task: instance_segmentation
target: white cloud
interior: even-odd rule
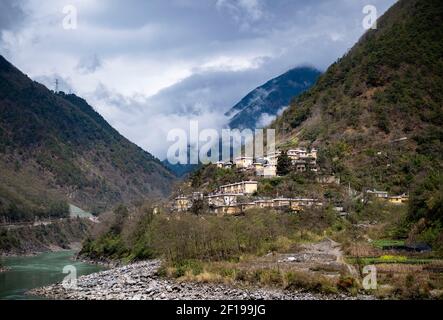
[[[98,56],[95,54],[91,55],[82,57],[77,65],[77,70],[82,73],[84,74],[88,74],[96,72],[98,69],[102,67],[102,63]]]
[[[277,116],[274,115],[271,115],[267,113],[263,114],[257,122],[257,127],[260,128],[264,128],[270,125],[277,117],[282,115],[284,111],[289,107],[287,106],[286,106],[282,108],[277,112]]]
[[[259,20],[264,17],[264,10],[262,2],[259,0],[216,0],[216,7],[220,10],[226,10],[232,15],[235,20],[246,19],[251,21],[255,21]]]
[[[251,90],[297,65],[308,64],[324,69],[349,49],[364,32],[361,22],[363,6],[367,4],[365,0],[348,0],[304,2],[289,0],[222,0],[200,1],[191,0],[151,1],[138,0],[124,1],[72,0],[68,3],[78,8],[78,29],[67,31],[62,28],[64,2],[56,0],[24,0],[18,1],[0,0],[0,53],[33,78],[43,82],[52,88],[55,76],[60,79],[64,87],[87,99],[105,118],[123,134],[141,146],[161,157],[167,148],[166,131],[170,128],[186,128],[190,119],[199,119],[206,127],[221,128],[228,120],[222,115]],[[373,0],[380,14],[396,0]]]

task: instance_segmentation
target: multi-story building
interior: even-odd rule
[[[260,167],[256,167],[256,175],[260,177],[270,178],[272,177],[276,177],[277,175],[277,168],[275,165],[271,165],[267,164]]]
[[[308,153],[306,149],[299,148],[297,149],[288,150],[287,153],[287,154],[291,159],[296,160],[307,157]]]
[[[312,171],[318,171],[317,164],[318,152],[316,149],[312,149],[309,153],[306,148],[298,148],[296,149],[292,149],[287,151],[287,155],[292,161],[293,166],[297,172],[305,172],[309,170]],[[278,158],[281,156],[282,152],[277,150],[275,153],[269,154],[266,159],[271,166],[277,166],[278,162]]]
[[[247,169],[253,166],[254,162],[254,158],[252,157],[237,157],[234,162],[237,168],[242,169]]]
[[[278,159],[281,155],[281,151],[278,151],[278,150],[273,153],[269,154],[268,155],[265,159],[268,163],[268,164],[273,166],[277,166],[278,160]]]
[[[192,197],[193,201],[203,200],[204,198],[204,194],[201,192],[193,192]]]
[[[239,196],[243,196],[243,194],[213,194],[207,196],[206,199],[208,202],[209,206],[213,207],[224,206],[228,206],[235,205],[237,204],[237,200]]]
[[[220,193],[225,194],[241,194],[250,195],[256,193],[258,190],[258,182],[256,181],[245,181],[237,183],[221,186],[220,189]]]
[[[174,199],[173,210],[179,212],[187,212],[192,206],[192,202],[190,198],[185,196],[180,196]]]

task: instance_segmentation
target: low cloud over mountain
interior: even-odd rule
[[[365,31],[362,27],[364,0],[315,1],[302,3],[289,0],[214,0],[208,1],[174,0],[166,2],[158,0],[149,1],[135,0],[127,2],[114,0],[106,1],[93,0],[89,1],[74,0],[69,3],[76,7],[78,15],[78,29],[65,31],[62,23],[64,2],[55,1],[24,0],[20,1],[2,0],[0,6],[0,52],[31,77],[53,89],[55,75],[69,84],[69,89],[86,98],[113,125],[123,134],[139,145],[160,157],[164,157],[167,147],[165,132],[170,128],[187,127],[189,119],[199,119],[203,127],[212,126],[217,129],[227,124],[228,118],[223,115],[246,94],[258,86],[296,66],[308,63],[322,70],[348,50]],[[375,0],[371,3],[376,6],[381,15],[395,0]]]

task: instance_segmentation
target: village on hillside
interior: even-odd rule
[[[313,149],[298,148],[286,151],[279,150],[262,158],[257,158],[241,156],[227,162],[218,162],[214,164],[218,169],[233,170],[246,173],[250,176],[255,176],[257,179],[221,185],[211,192],[207,193],[197,190],[189,194],[181,194],[174,198],[170,205],[171,212],[183,213],[191,211],[196,204],[203,205],[212,213],[218,215],[240,215],[251,209],[257,208],[261,209],[268,208],[279,211],[299,213],[308,208],[319,208],[332,204],[316,198],[299,196],[287,197],[259,197],[258,193],[260,181],[279,177],[277,166],[279,159],[283,154],[288,157],[291,163],[291,170],[296,174],[311,173],[315,175],[315,182],[324,185],[335,185],[340,186],[341,182],[338,176],[321,174],[321,169],[317,163],[318,155],[318,149]],[[384,200],[392,204],[400,205],[406,203],[409,199],[408,194],[396,195],[390,195],[385,191],[378,191],[374,189],[365,191],[360,197],[362,201],[374,199]],[[339,203],[335,203],[331,206],[339,214],[343,216],[348,215]],[[350,190],[350,194],[357,193]]]

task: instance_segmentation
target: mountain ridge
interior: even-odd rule
[[[224,115],[231,118],[228,126],[233,129],[253,129],[257,126],[263,127],[268,124],[263,125],[260,121],[262,117],[267,115],[270,118],[278,115],[283,109],[289,105],[290,101],[301,93],[307,90],[315,83],[321,72],[313,67],[307,66],[294,68],[277,77],[270,80],[255,89],[249,93],[238,103]]]
[[[372,188],[383,188],[397,192],[406,192],[425,175],[442,167],[442,130],[443,44],[443,4],[435,0],[424,1],[404,0],[398,2],[379,19],[377,29],[368,31],[348,53],[331,66],[312,88],[294,100],[290,107],[270,126],[277,130],[280,147],[285,148],[297,145],[320,147],[322,168],[341,176],[343,183],[349,183],[357,189]]]
[[[103,211],[120,202],[134,201],[140,199],[167,195],[175,178],[171,172],[162,165],[160,161],[125,138],[116,130],[83,99],[74,95],[67,95],[63,93],[54,93],[42,85],[30,79],[0,55],[0,164],[5,174],[0,177],[2,184],[0,191],[0,212],[19,211],[45,211],[51,198],[63,201],[70,201],[84,209],[95,211]],[[21,181],[28,181],[24,185]]]

